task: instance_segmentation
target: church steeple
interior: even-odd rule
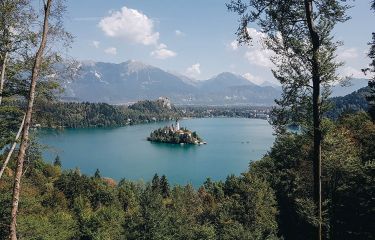
[[[177,119],[176,121],[176,131],[179,131],[180,129],[179,121]]]

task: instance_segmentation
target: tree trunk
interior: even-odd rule
[[[318,223],[316,227],[316,238],[320,240],[322,239],[322,203],[321,180],[321,146],[322,136],[321,132],[320,103],[320,71],[319,56],[320,41],[319,36],[315,28],[313,17],[313,7],[312,0],[305,0],[305,6],[306,18],[311,40],[313,46],[312,67],[313,95],[312,97],[313,105],[313,140],[314,144],[313,153],[313,167],[314,189],[314,201],[316,205],[317,213],[317,219]]]
[[[0,104],[1,106],[3,95],[3,91],[5,79],[5,73],[7,60],[8,56],[8,52],[5,52],[4,57],[2,60],[1,68],[1,72],[0,87]]]
[[[0,171],[0,180],[1,178],[3,173],[12,155],[17,144],[17,142],[21,134],[25,121],[26,114],[23,118],[22,122],[20,126],[14,141],[11,148],[8,153],[6,160],[4,162],[2,167]]]
[[[20,147],[17,159],[17,164],[14,183],[13,192],[12,202],[11,219],[10,228],[9,239],[13,240],[17,240],[16,227],[16,223],[19,201],[20,190],[20,186],[22,174],[25,155],[28,144],[29,136],[29,129],[31,124],[31,120],[35,94],[36,83],[39,76],[40,67],[42,62],[43,54],[44,50],[46,46],[48,29],[48,20],[50,12],[51,4],[52,0],[47,0],[44,6],[44,17],[42,37],[41,41],[40,46],[36,54],[32,71],[31,82],[29,93],[28,104],[26,113],[25,117],[25,121],[21,140]]]

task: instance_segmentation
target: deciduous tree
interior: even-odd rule
[[[27,147],[29,139],[29,131],[30,127],[33,108],[35,98],[35,94],[36,84],[38,79],[41,66],[43,58],[43,54],[46,47],[47,42],[47,38],[49,27],[49,17],[51,9],[52,0],[47,0],[44,4],[44,18],[43,25],[42,36],[39,48],[35,56],[34,65],[32,71],[32,75],[29,93],[28,103],[23,131],[20,146],[19,153],[17,159],[17,165],[15,175],[15,180],[13,189],[12,206],[11,215],[10,232],[9,239],[13,240],[17,240],[17,232],[16,228],[17,224],[17,216],[19,201],[21,183],[21,179],[23,170],[24,161]]]
[[[272,60],[275,66],[272,72],[282,85],[283,91],[282,99],[276,101],[280,108],[275,111],[277,117],[274,123],[278,131],[285,132],[285,124],[291,121],[310,127],[313,138],[313,152],[314,192],[313,197],[316,204],[316,232],[317,239],[321,239],[322,233],[321,159],[321,144],[323,139],[321,125],[322,116],[325,110],[325,101],[329,95],[329,87],[332,82],[339,80],[336,70],[341,64],[335,61],[335,52],[339,43],[334,41],[331,33],[337,22],[345,22],[348,18],[345,13],[349,7],[346,0],[306,0],[302,1],[286,0],[251,0],[247,1],[239,0],[232,0],[227,6],[229,10],[236,12],[240,15],[240,23],[237,33],[239,43],[251,43],[253,37],[249,34],[248,27],[250,23],[258,24],[262,32],[266,34],[265,45],[268,49],[272,50],[275,54]]]

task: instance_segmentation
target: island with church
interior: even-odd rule
[[[179,144],[183,145],[185,144],[189,144],[200,145],[205,144],[207,143],[202,140],[195,131],[193,132],[187,129],[182,127],[180,129],[180,125],[178,120],[176,123],[169,126],[166,126],[153,131],[147,139],[148,141],[155,142],[166,143],[175,144]]]

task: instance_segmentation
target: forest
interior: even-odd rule
[[[248,30],[249,25],[257,25],[267,37],[264,46],[274,53],[272,75],[281,83],[283,95],[269,112],[276,139],[272,147],[261,159],[249,163],[249,167],[240,176],[230,175],[223,181],[206,180],[200,187],[170,185],[167,176],[154,176],[151,182],[142,182],[123,179],[119,182],[101,175],[99,168],[91,177],[81,173],[79,169],[64,169],[64,163],[57,156],[53,165],[44,161],[40,146],[31,133],[36,123],[49,127],[87,127],[118,126],[180,117],[180,111],[162,101],[142,101],[127,107],[110,105],[103,103],[63,103],[58,101],[58,95],[63,89],[60,79],[69,79],[72,70],[67,63],[72,61],[61,53],[72,44],[73,36],[64,29],[63,19],[66,9],[63,0],[41,0],[37,6],[28,0],[12,1],[0,1],[0,167],[0,239],[70,239],[222,239],[375,239],[375,78],[375,32],[370,37],[368,56],[371,62],[362,69],[369,77],[369,84],[364,97],[367,103],[366,111],[349,112],[342,110],[328,119],[327,114],[332,106],[329,94],[331,84],[341,80],[337,69],[344,64],[336,59],[336,52],[341,43],[333,39],[333,29],[337,23],[343,24],[350,18],[346,11],[352,7],[344,0],[316,0],[292,1],[270,0],[228,1],[225,8],[239,18],[236,35],[238,44],[252,44],[253,37]],[[358,99],[355,94],[345,100],[335,99],[336,108],[344,109]],[[292,133],[286,127],[292,122],[303,130]],[[375,1],[371,1],[369,11],[375,12]]]
[[[34,123],[38,124],[42,127],[56,128],[57,127],[75,128],[90,127],[114,127],[145,123],[159,121],[175,120],[181,117],[182,113],[172,105],[171,108],[163,106],[163,103],[159,100],[149,101],[151,100],[143,100],[129,106],[121,105],[117,106],[104,103],[91,103],[85,102],[81,103],[71,102],[61,102],[57,101],[53,102],[42,101],[36,105]]]
[[[102,177],[99,170],[90,176],[80,173],[79,169],[61,170],[64,163],[57,159],[53,165],[44,162],[37,148],[31,148],[28,154],[29,158],[25,165],[22,200],[19,213],[18,232],[21,239],[281,239],[314,239],[313,235],[315,218],[311,199],[312,187],[311,137],[308,133],[300,134],[290,133],[278,136],[273,147],[263,158],[250,164],[248,170],[239,176],[228,176],[225,181],[214,182],[209,179],[196,190],[191,185],[181,186],[170,186],[166,177],[155,176],[151,182],[135,182],[124,179],[117,183],[113,179]],[[325,136],[323,154],[325,161],[323,167],[324,239],[372,239],[374,235],[373,223],[375,214],[373,197],[375,188],[374,172],[375,126],[368,114],[364,112],[341,117],[337,122],[328,120],[324,122]],[[0,225],[5,227],[9,221],[14,162],[11,162],[9,168],[1,180],[0,191]],[[7,239],[8,228],[2,227],[0,233],[1,239]]]
[[[331,118],[332,119],[336,119],[341,115],[345,113],[352,113],[360,111],[367,111],[368,109],[368,102],[366,101],[366,97],[370,94],[369,90],[371,90],[367,87],[358,90],[345,96],[339,97],[335,97],[331,99],[331,103],[332,105],[331,109],[327,112],[327,117]]]

